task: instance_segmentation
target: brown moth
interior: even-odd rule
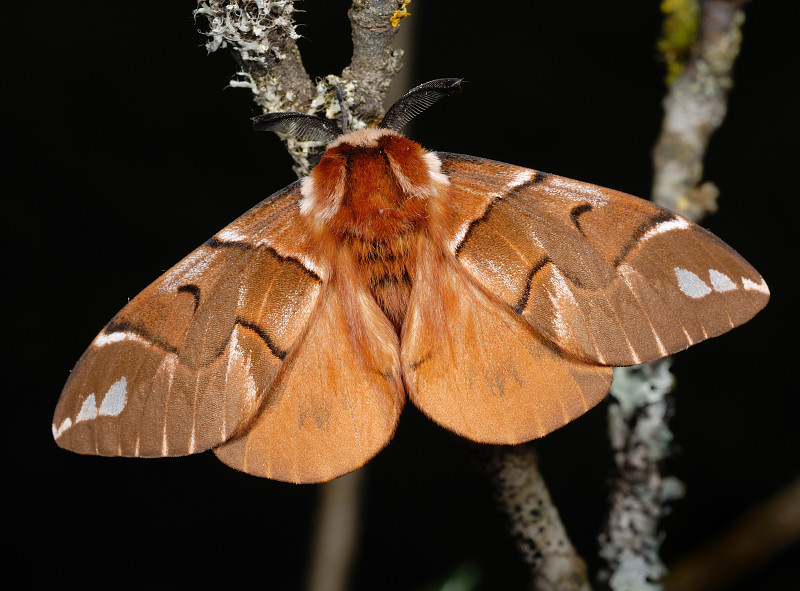
[[[428,151],[397,132],[416,114],[459,89],[460,79],[441,79],[414,88],[391,108],[379,127],[344,133],[329,120],[297,113],[256,116],[255,127],[326,141],[327,149],[310,175],[267,198],[214,236],[139,294],[106,325],[73,369],[56,408],[52,429],[57,445],[82,454],[152,457],[192,454],[212,449],[225,464],[253,475],[293,482],[323,482],[359,468],[390,441],[407,397],[431,419],[458,434],[480,443],[513,444],[544,436],[587,411],[607,395],[614,367],[643,363],[666,356],[746,322],[768,303],[769,291],[759,273],[725,243],[685,218],[633,196],[542,172],[470,156]]]

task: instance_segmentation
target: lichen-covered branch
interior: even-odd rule
[[[703,0],[700,4],[698,31],[688,61],[671,87],[664,101],[664,119],[661,133],[654,150],[654,181],[652,199],[657,203],[696,221],[706,213],[716,211],[717,188],[710,182],[700,184],[703,171],[703,158],[711,135],[721,124],[727,111],[727,96],[733,84],[731,75],[734,62],[739,52],[744,14],[740,7],[747,0]],[[691,10],[691,2],[681,2],[688,5]]]
[[[206,46],[209,52],[229,47],[239,68],[231,80],[231,86],[247,88],[252,92],[254,102],[265,112],[297,111],[312,112],[318,105],[318,89],[305,70],[296,41],[299,37],[294,24],[294,2],[290,0],[200,0],[194,17],[206,17],[209,28],[205,33],[208,39]],[[309,157],[320,147],[319,143],[298,141],[292,138],[284,138],[288,151],[296,163],[295,171],[300,177],[310,171]]]
[[[509,529],[531,574],[531,588],[540,591],[587,591],[591,589],[588,579],[586,565],[573,547],[539,470],[537,455],[530,445],[492,446],[485,453],[487,469],[492,479],[497,504],[506,517]]]
[[[600,573],[600,580],[614,590],[655,591],[662,588],[658,581],[667,573],[658,553],[662,539],[658,529],[660,520],[667,512],[666,503],[683,495],[682,485],[677,479],[662,475],[660,462],[669,455],[672,436],[668,422],[671,411],[670,393],[674,379],[669,371],[670,359],[665,359],[654,363],[628,368],[616,368],[611,390],[609,409],[609,432],[614,453],[615,472],[610,495],[610,509],[605,531],[600,537],[601,548],[600,554],[609,566]]]
[[[402,66],[402,51],[393,48],[394,37],[398,30],[396,15],[405,8],[405,3],[400,0],[354,0],[351,8],[348,13],[352,28],[353,54],[351,62],[342,72],[342,79],[358,81],[358,90],[354,98],[354,109],[367,121],[378,119],[383,113],[383,100],[394,77]]]
[[[211,52],[223,48],[230,48],[239,67],[230,86],[249,88],[262,112],[296,111],[321,114],[330,118],[341,117],[341,112],[334,88],[339,86],[346,101],[349,129],[357,129],[382,116],[384,98],[393,78],[401,67],[402,51],[393,49],[392,44],[405,3],[401,0],[355,0],[348,14],[352,25],[353,55],[351,63],[340,75],[330,74],[314,82],[305,70],[296,41],[299,37],[294,27],[294,0],[200,0],[195,15],[205,17],[208,23],[206,48]],[[296,163],[295,172],[300,176],[308,175],[313,165],[314,157],[324,147],[319,142],[305,141],[287,137],[284,141],[290,154]]]
[[[715,210],[718,191],[711,182],[701,184],[704,157],[710,135],[720,126],[725,115],[727,95],[732,85],[731,71],[740,46],[743,14],[740,8],[745,0],[697,0],[672,0],[663,3],[662,7],[683,13],[670,15],[665,25],[666,38],[660,45],[670,66],[670,80],[674,80],[664,101],[665,112],[662,131],[654,150],[654,201],[696,221],[706,212]],[[612,590],[659,590],[664,587],[658,582],[667,572],[659,556],[659,548],[663,537],[658,530],[659,521],[667,511],[666,503],[683,495],[681,482],[661,474],[661,462],[668,454],[672,436],[669,427],[672,377],[668,359],[638,367],[616,369],[609,408],[609,431],[617,471],[610,495],[611,504],[607,526],[601,537],[601,554],[608,566],[600,575]],[[679,48],[687,31],[696,32],[686,63],[676,63],[673,58],[682,54]]]
[[[207,18],[208,24],[206,49],[210,52],[223,48],[230,48],[239,68],[230,85],[249,88],[254,93],[254,101],[266,112],[308,109],[316,93],[316,89],[304,68],[296,41],[299,37],[294,24],[294,1],[288,0],[201,0],[194,15]]]

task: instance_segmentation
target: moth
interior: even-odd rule
[[[139,294],[104,327],[72,370],[55,410],[52,431],[58,446],[83,454],[148,457],[177,456],[212,450],[224,464],[256,476],[301,483],[326,481],[361,467],[393,437],[406,397],[437,424],[473,441],[511,445],[544,436],[588,411],[609,392],[613,368],[662,358],[746,322],[768,303],[769,290],[758,272],[720,239],[675,213],[621,192],[525,168],[471,156],[429,151],[398,133],[405,124],[439,99],[459,91],[460,79],[439,79],[414,88],[391,107],[379,126],[346,132],[330,120],[297,112],[256,116],[255,127],[323,141],[328,145],[311,174],[272,195],[216,234]]]

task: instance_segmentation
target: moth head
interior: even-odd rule
[[[343,114],[341,127],[331,120],[314,115],[296,112],[270,113],[254,117],[254,129],[261,131],[272,131],[293,136],[297,138],[324,142],[327,148],[309,176],[302,179],[300,211],[312,220],[316,226],[326,225],[339,212],[347,197],[380,213],[397,208],[408,199],[426,199],[437,192],[437,186],[448,182],[440,170],[440,163],[435,154],[428,152],[416,143],[400,135],[399,131],[415,117],[440,99],[460,91],[461,79],[448,78],[430,81],[412,89],[392,105],[378,126],[347,133],[345,106],[337,89]],[[369,215],[364,216],[362,211],[362,219],[369,220]]]

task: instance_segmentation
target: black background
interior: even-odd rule
[[[226,50],[208,56],[191,14],[194,3],[39,3],[7,13],[4,94],[13,99],[4,116],[6,276],[5,368],[13,378],[4,390],[7,455],[12,461],[5,521],[20,519],[7,532],[6,560],[29,586],[178,588],[216,583],[296,590],[305,580],[310,534],[318,487],[289,485],[250,477],[226,468],[210,454],[156,461],[114,460],[73,455],[55,447],[50,432],[51,414],[70,369],[96,333],[126,301],[192,249],[251,206],[294,179],[289,159],[276,137],[252,132],[249,117],[257,113],[246,90],[225,87],[236,66]],[[720,212],[703,221],[760,270],[772,289],[772,303],[749,324],[677,356],[676,456],[668,466],[689,488],[665,522],[664,558],[671,563],[798,476],[800,449],[798,388],[796,376],[797,194],[799,111],[795,4],[760,1],[750,2],[728,119],[710,143],[705,175],[721,189]],[[657,2],[412,2],[417,35],[410,61],[411,83],[458,75],[470,81],[462,94],[437,105],[417,120],[411,136],[428,148],[472,154],[523,165],[646,196],[650,188],[650,152],[660,127],[663,72],[654,48],[661,21]],[[353,572],[353,589],[420,589],[468,561],[481,569],[483,589],[522,588],[524,573],[489,500],[488,489],[458,438],[431,424],[408,405],[394,441],[367,466],[361,547]],[[608,464],[603,405],[538,443],[550,488],[574,541],[594,571],[598,568],[595,538],[603,519]],[[309,0],[299,4],[304,61],[313,77],[340,72],[350,59],[347,0]],[[787,589],[799,584],[797,543],[735,588]]]

